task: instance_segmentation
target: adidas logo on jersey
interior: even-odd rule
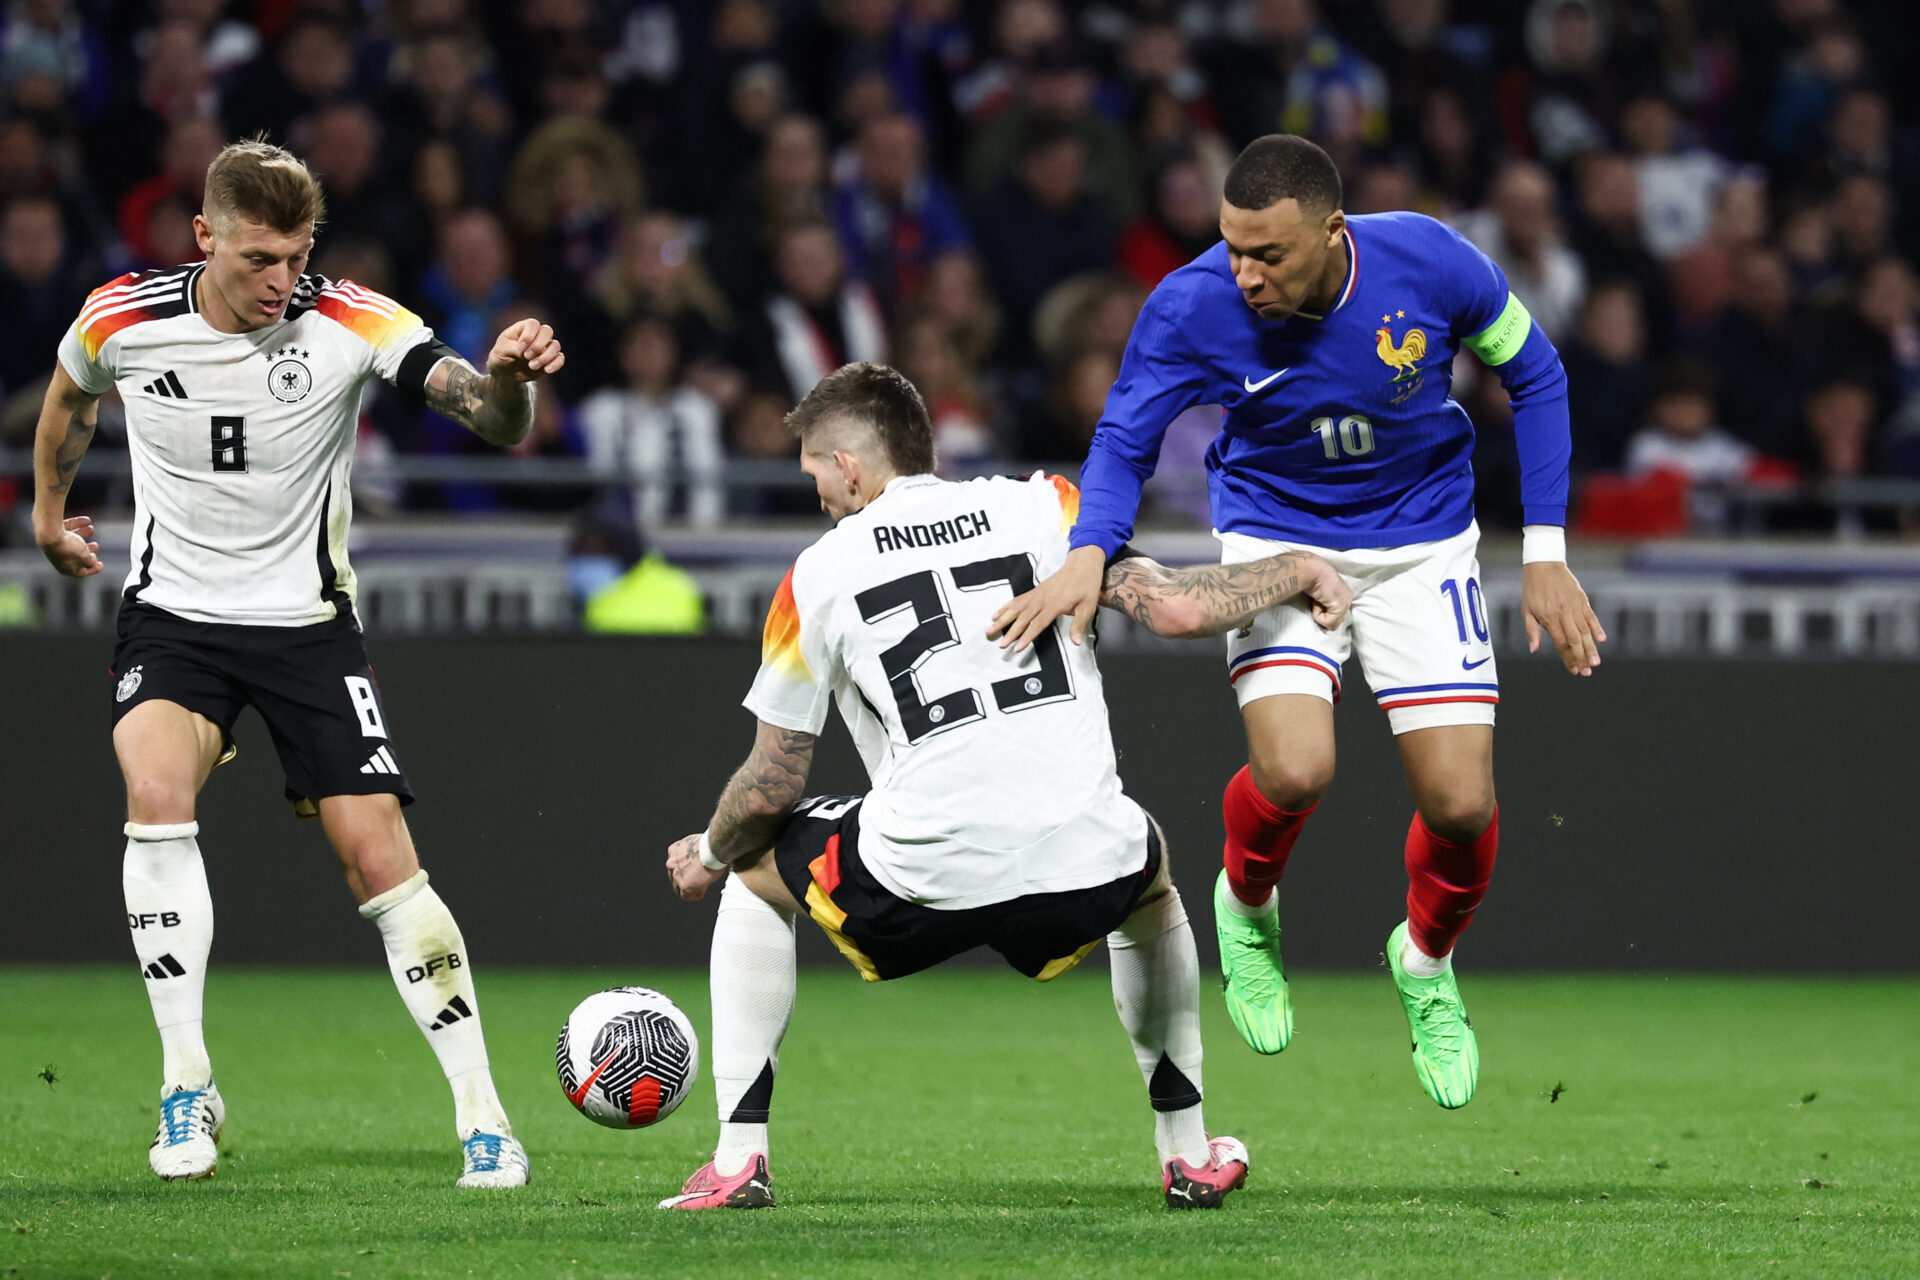
[[[169,953],[162,955],[154,962],[146,966],[143,971],[149,979],[162,980],[185,975],[186,969]]]
[[[451,1025],[463,1019],[473,1017],[473,1011],[461,996],[456,995],[429,1026],[428,1030],[438,1030]]]
[[[398,775],[402,772],[386,746],[381,746],[359,770],[362,774],[381,774]]]
[[[143,391],[165,398],[188,399],[188,394],[185,390],[176,373],[170,370],[163,376],[144,386]]]

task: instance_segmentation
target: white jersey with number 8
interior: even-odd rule
[[[985,636],[996,610],[1062,566],[1078,507],[1078,491],[1064,479],[1037,475],[1030,480],[990,479],[954,484],[926,474],[896,478],[866,508],[846,518],[799,557],[769,608],[760,671],[744,705],[765,723],[816,735],[825,727],[830,699],[837,704],[869,772],[873,788],[861,811],[861,858],[890,893],[943,910],[977,907],[1028,895],[1092,888],[1140,871],[1146,859],[1146,815],[1120,789],[1100,676],[1090,645],[1072,645],[1061,620],[1022,655]]]
[[[117,385],[125,406],[136,514],[126,595],[190,620],[294,627],[329,620],[351,604],[355,581],[345,555],[351,508],[350,478],[362,383],[373,374],[394,382],[406,355],[433,336],[417,315],[377,292],[312,274],[299,278],[283,321],[239,335],[218,331],[198,312],[195,291],[203,266],[190,266],[120,278],[94,291],[59,347],[59,362],[81,390],[98,396]]]

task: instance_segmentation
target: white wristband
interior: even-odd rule
[[[727,870],[728,864],[715,857],[710,851],[706,832],[702,831],[697,838],[695,849],[697,860],[709,870],[717,872]]]
[[[1551,562],[1566,563],[1566,543],[1565,530],[1562,526],[1544,525],[1528,525],[1523,527],[1523,565],[1538,562]]]

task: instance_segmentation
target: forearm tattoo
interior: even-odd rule
[[[524,438],[532,423],[534,390],[531,384],[481,375],[464,361],[447,358],[427,381],[426,402],[431,409],[465,426],[490,443],[509,446]]]
[[[71,414],[65,436],[56,451],[54,461],[55,477],[48,490],[52,495],[63,496],[67,494],[95,432],[95,424],[87,421],[80,412]]]
[[[1106,570],[1102,602],[1158,634],[1214,635],[1246,625],[1258,614],[1298,593],[1303,583],[1296,558],[1291,553],[1248,563],[1171,568],[1141,556],[1119,561]]]
[[[708,831],[710,852],[721,860],[731,862],[770,847],[790,809],[803,797],[816,742],[815,735],[770,727],[761,732],[750,755],[730,779],[718,805]]]

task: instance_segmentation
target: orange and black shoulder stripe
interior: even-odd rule
[[[346,280],[334,281],[317,274],[302,276],[296,288],[291,311],[311,309],[348,329],[376,349],[383,350],[393,341],[419,328],[422,322],[414,312],[385,295]]]
[[[193,310],[193,285],[201,268],[198,264],[126,274],[94,290],[83,305],[77,324],[81,341],[89,359],[97,359],[101,347],[116,333],[138,323],[181,315]]]

